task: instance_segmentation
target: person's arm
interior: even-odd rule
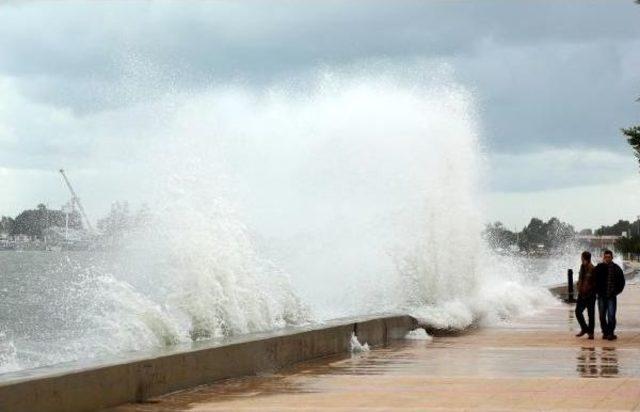
[[[623,290],[625,286],[626,281],[625,280],[624,274],[622,269],[618,266],[617,275],[618,273],[617,279],[618,277],[618,289],[617,294],[621,293]]]
[[[579,293],[583,284],[586,271],[584,266],[583,264],[580,268],[579,273],[579,277],[577,283],[577,289]]]

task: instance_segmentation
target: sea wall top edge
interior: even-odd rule
[[[280,337],[352,325],[369,321],[412,316],[396,313],[381,313],[372,315],[337,318],[325,321],[287,327],[271,331],[257,332],[217,339],[213,339],[173,345],[169,347],[122,353],[122,354],[86,360],[79,360],[0,374],[0,386],[6,386],[30,380],[52,378],[64,375],[100,369],[113,366],[143,362],[148,360],[223,347]]]

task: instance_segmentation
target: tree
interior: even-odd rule
[[[594,232],[598,236],[621,236],[624,231],[629,235],[631,234],[631,222],[624,220],[619,220],[617,223],[611,226],[602,226]]]
[[[636,236],[640,237],[640,219],[637,219],[636,221],[631,224],[630,231],[628,234],[630,236]]]
[[[635,152],[635,156],[638,160],[640,165],[640,125],[636,125],[625,129],[625,128],[621,129],[623,134],[627,137],[627,141],[631,146]],[[640,4],[640,0],[635,0],[635,4]],[[640,97],[639,99],[636,101],[640,101]]]
[[[61,227],[65,227],[66,223],[65,213],[60,210],[53,210],[49,209],[43,204],[39,204],[36,209],[26,210],[22,212],[16,217],[11,226],[11,234],[16,235],[21,234],[40,239],[43,239],[43,231],[53,226]],[[82,225],[79,213],[74,210],[69,216],[69,227],[73,229],[81,229]]]
[[[635,156],[638,160],[640,165],[640,125],[638,126],[634,126],[624,129],[622,129],[622,133],[627,137],[627,141],[631,146],[635,152]]]
[[[640,237],[623,237],[616,240],[615,244],[616,250],[620,252],[625,254],[629,253],[640,254]]]
[[[134,233],[147,227],[152,223],[152,213],[149,207],[145,203],[136,213],[131,213],[128,202],[113,202],[109,214],[105,217],[98,220],[98,229],[100,230],[103,240],[113,246],[117,246],[124,240]]]
[[[545,222],[537,218],[532,218],[530,222],[522,231],[518,240],[518,245],[522,250],[533,251],[542,249],[546,251],[556,251],[568,244],[575,238],[575,230],[572,226],[554,217]]]
[[[517,234],[508,230],[504,226],[501,222],[496,222],[492,224],[488,224],[483,232],[483,236],[491,248],[496,249],[501,249],[508,250],[511,246],[516,244]]]
[[[123,235],[125,231],[132,227],[133,217],[130,215],[128,202],[116,202],[111,205],[111,209],[109,213],[105,218],[98,220],[98,229],[105,235],[113,237],[119,237]]]
[[[6,233],[8,234],[12,232],[12,230],[14,223],[14,219],[10,217],[4,216],[2,216],[0,220],[0,233]]]
[[[544,245],[546,233],[545,229],[545,225],[543,221],[537,218],[532,218],[530,222],[522,231],[518,241],[518,246],[523,250],[532,250],[536,249],[540,245]]]
[[[562,247],[570,242],[575,236],[575,231],[572,225],[562,222],[553,216],[546,224],[546,238],[545,247],[554,250]]]

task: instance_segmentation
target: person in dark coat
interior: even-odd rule
[[[612,340],[618,339],[615,334],[616,320],[617,298],[624,288],[625,284],[625,278],[622,270],[618,265],[613,262],[613,254],[610,250],[606,250],[603,255],[603,262],[598,264],[594,269],[593,273],[595,279],[598,308],[600,325],[603,333],[603,339]]]
[[[591,261],[591,253],[585,250],[580,257],[582,262],[579,273],[579,278],[577,284],[578,296],[575,311],[576,318],[582,330],[575,336],[580,337],[588,333],[588,339],[594,339],[595,317],[596,289],[595,281],[593,273],[594,267]],[[585,321],[583,311],[587,309],[588,321],[588,325]]]

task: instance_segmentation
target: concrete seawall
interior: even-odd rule
[[[0,412],[77,411],[90,411],[130,402],[143,401],[147,398],[223,379],[273,371],[303,361],[349,351],[351,335],[355,333],[359,340],[373,346],[387,343],[390,339],[401,338],[409,331],[417,327],[417,321],[409,316],[384,316],[372,318],[336,320],[325,324],[308,327],[283,330],[265,334],[256,334],[230,339],[223,343],[195,345],[161,352],[141,354],[136,358],[130,358],[108,364],[82,368],[82,364],[66,364],[64,370],[57,371],[53,368],[5,374],[0,381]]]

